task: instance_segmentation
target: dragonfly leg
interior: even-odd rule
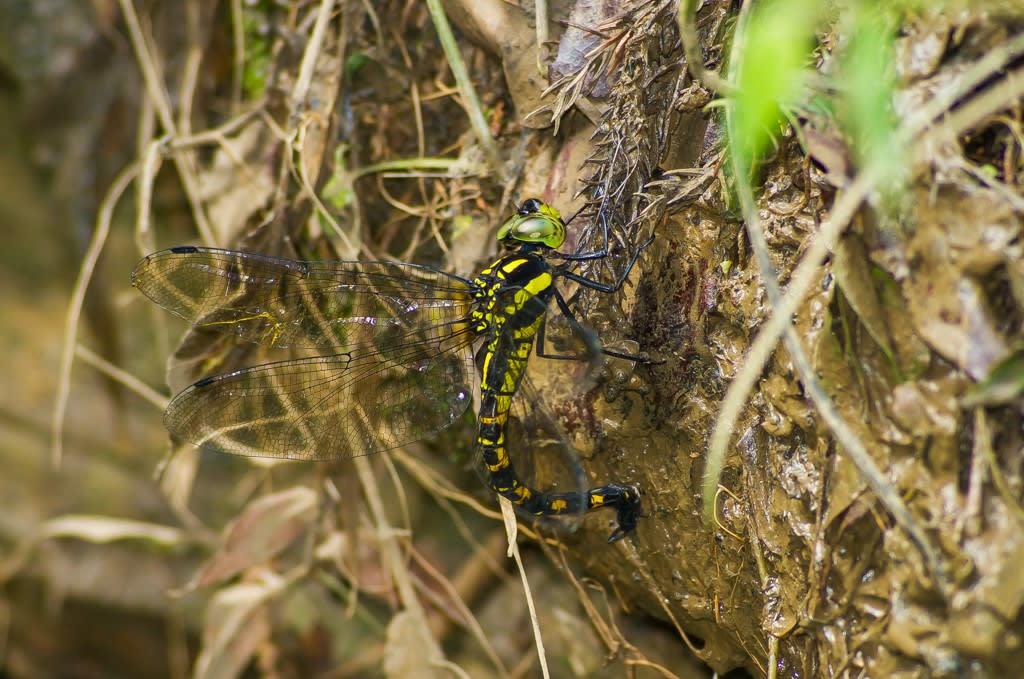
[[[562,360],[593,361],[599,353],[612,357],[645,364],[658,363],[664,361],[655,361],[646,356],[629,354],[607,349],[601,346],[595,332],[591,329],[581,324],[560,292],[556,288],[554,295],[558,307],[574,331],[581,337],[587,345],[586,353],[558,354],[549,353],[545,350],[547,317],[539,327],[537,337],[536,352],[539,357],[551,360]]]
[[[642,251],[648,247],[653,241],[653,236],[638,246],[633,252],[627,265],[620,275],[617,281],[613,284],[607,284],[596,281],[570,271],[562,271],[561,275],[583,286],[600,292],[609,293],[615,292],[622,288]]]

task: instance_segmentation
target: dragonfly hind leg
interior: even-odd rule
[[[594,331],[580,322],[560,292],[556,289],[553,294],[557,305],[563,316],[577,335],[582,338],[587,347],[585,353],[557,354],[547,352],[546,345],[547,317],[543,321],[538,329],[536,348],[537,355],[546,359],[558,360],[591,361],[599,354],[645,364],[653,364],[664,363],[664,360],[652,360],[648,355],[635,355],[607,349],[602,346]]]

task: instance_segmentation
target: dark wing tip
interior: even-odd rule
[[[220,375],[212,375],[200,379],[195,382],[190,386],[195,389],[200,389],[209,385],[219,380]]]

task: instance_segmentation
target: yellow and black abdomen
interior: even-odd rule
[[[557,492],[540,492],[520,479],[508,454],[506,436],[510,408],[525,371],[535,339],[543,323],[548,304],[554,294],[552,271],[546,261],[532,252],[521,252],[504,257],[482,271],[474,281],[479,291],[476,298],[479,306],[474,315],[477,331],[487,338],[479,363],[481,375],[481,404],[478,419],[477,444],[487,471],[488,485],[496,492],[534,516],[553,516],[579,513],[602,507],[617,508],[619,526],[608,541],[618,540],[636,526],[639,514],[639,494],[634,486],[611,484],[585,491]]]
[[[480,330],[487,339],[479,362],[481,375],[481,404],[479,414],[477,444],[488,473],[488,483],[493,490],[534,515],[549,515],[581,510],[581,495],[573,492],[576,502],[549,501],[548,496],[533,489],[519,478],[508,456],[506,438],[508,418],[512,402],[524,374],[533,345],[553,293],[553,277],[547,262],[532,253],[520,253],[500,259],[484,270],[474,282],[480,286]]]

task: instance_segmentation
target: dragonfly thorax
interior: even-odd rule
[[[522,249],[517,252],[500,258],[484,269],[473,279],[475,308],[473,315],[475,322],[474,331],[478,333],[497,332],[507,323],[523,328],[532,325],[544,312],[554,293],[553,281],[554,277],[549,263],[537,252]]]

